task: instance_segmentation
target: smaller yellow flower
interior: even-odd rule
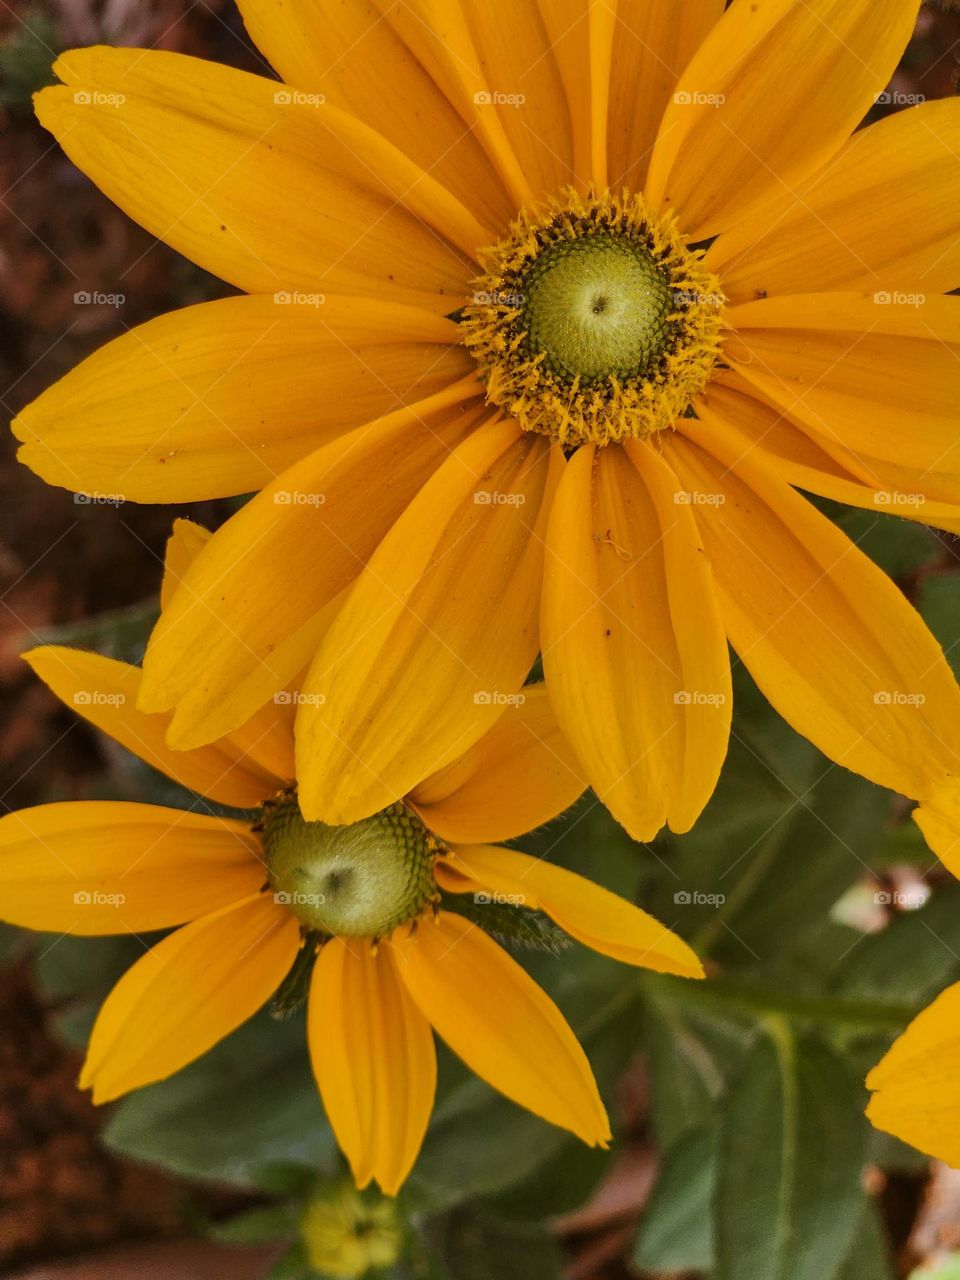
[[[39,930],[95,935],[176,929],[146,953],[117,984],[98,1015],[80,1080],[100,1103],[167,1077],[201,1055],[267,1003],[295,967],[313,962],[306,1026],[314,1072],[332,1126],[361,1189],[375,1179],[388,1195],[397,1192],[417,1156],[432,1110],[436,1079],[435,1032],[481,1077],[514,1101],[595,1146],[610,1140],[607,1117],[585,1054],[556,1005],[488,934],[456,911],[439,910],[440,890],[542,911],[577,941],[626,963],[689,977],[702,977],[702,967],[685,943],[637,907],[568,870],[493,844],[532,830],[568,807],[585,787],[540,686],[527,688],[480,739],[389,807],[342,828],[304,820],[296,799],[293,722],[298,697],[290,691],[228,738],[188,752],[166,746],[167,717],[136,710],[141,670],[94,654],[53,646],[32,650],[26,660],[57,696],[149,763],[216,803],[257,812],[253,822],[151,805],[96,801],[47,804],[0,819],[0,919]],[[177,576],[203,539],[202,531],[181,521],[168,553],[168,577]]]
[[[913,1020],[867,1077],[866,1084],[873,1093],[866,1115],[876,1127],[955,1167],[960,1169],[960,982],[945,990]]]
[[[362,1276],[370,1269],[390,1267],[397,1259],[402,1245],[402,1231],[392,1202],[386,1199],[372,1204],[347,1182],[332,1191],[325,1191],[310,1202],[301,1221],[301,1235],[311,1268],[318,1274],[349,1280]]]

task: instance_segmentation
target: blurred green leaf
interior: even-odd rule
[[[150,634],[159,616],[159,607],[155,598],[150,598],[135,605],[55,627],[44,628],[37,636],[37,644],[55,644],[96,651],[110,657],[133,663],[141,661]]]
[[[933,633],[942,645],[955,674],[960,678],[960,573],[928,574],[920,582],[917,604],[922,615]]]
[[[70,1044],[84,1048],[101,1004],[120,977],[143,955],[147,944],[141,939],[127,935],[120,937],[83,937],[64,935],[33,934],[35,953],[33,968],[35,979],[44,1000],[54,1006],[53,1021],[56,1031]]]
[[[20,928],[0,922],[0,971],[14,963],[25,946],[27,936]]]
[[[450,1280],[561,1280],[564,1273],[562,1258],[558,1244],[545,1227],[502,1220],[480,1212],[458,1210],[436,1223],[431,1231],[431,1239],[449,1273]]]
[[[839,517],[837,524],[854,542],[892,578],[899,579],[916,571],[936,558],[938,551],[936,535],[924,525],[899,518],[880,509],[876,511],[848,508]]]
[[[645,1211],[634,1249],[633,1260],[637,1267],[652,1271],[708,1271],[713,1267],[714,1255],[711,1211],[714,1192],[716,1161],[715,1147],[716,1141],[715,1125],[707,1124],[687,1130],[664,1156],[654,1189]]]
[[[894,1272],[890,1250],[877,1204],[870,1199],[864,1205],[853,1242],[844,1265],[839,1273],[838,1280],[894,1280]]]
[[[862,1091],[840,1058],[812,1033],[797,1036],[784,1020],[770,1020],[757,1036],[744,1067],[721,1105],[715,1206],[716,1280],[831,1280],[838,1275],[849,1248],[864,1201],[860,1183],[866,1138]]]
[[[302,1018],[279,1023],[262,1012],[198,1061],[163,1082],[142,1089],[122,1102],[106,1126],[103,1140],[113,1151],[160,1166],[180,1176],[254,1187],[263,1166],[297,1162],[315,1169],[331,1164],[336,1150],[307,1062]]]
[[[45,86],[57,83],[51,67],[58,51],[55,24],[39,5],[31,5],[23,11],[0,44],[0,105],[30,111],[31,95]]]
[[[298,1241],[285,1253],[278,1260],[266,1275],[263,1280],[315,1280],[315,1274],[309,1266],[305,1247]]]
[[[302,1206],[295,1203],[287,1202],[252,1208],[228,1220],[214,1224],[208,1234],[217,1241],[228,1244],[260,1244],[292,1237],[298,1231]]]
[[[937,888],[924,907],[897,915],[883,931],[864,938],[848,955],[839,967],[833,982],[834,992],[846,998],[910,1001],[918,1008],[960,975],[960,885]]]

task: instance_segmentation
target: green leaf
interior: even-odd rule
[[[834,1280],[846,1258],[863,1204],[860,1182],[866,1139],[862,1092],[841,1059],[812,1033],[798,1038],[785,1020],[771,1020],[757,1036],[743,1070],[721,1105],[715,1204],[716,1280]]]
[[[858,547],[894,579],[901,579],[915,572],[936,558],[938,550],[936,535],[924,525],[904,520],[887,512],[847,508],[837,521],[838,526],[856,543]]]
[[[879,1210],[875,1202],[871,1200],[865,1203],[857,1228],[854,1240],[844,1265],[837,1280],[894,1280],[894,1272],[889,1244]],[[960,1280],[960,1271],[955,1279]]]
[[[278,1260],[264,1278],[264,1280],[316,1280],[316,1274],[309,1265],[307,1254],[304,1245],[298,1241],[285,1253]]]
[[[902,1000],[916,1005],[917,1010],[960,974],[960,886],[951,885],[937,889],[922,908],[900,914],[881,932],[863,939],[847,956],[835,975],[833,989],[840,996],[853,999]]]
[[[918,608],[931,630],[942,646],[955,674],[960,678],[960,574],[953,572],[941,574],[932,574],[923,578],[919,587]]]
[[[715,1100],[724,1089],[727,1065],[719,1048],[720,1039],[705,1033],[705,1022],[712,1016],[707,1012],[697,1023],[688,1011],[669,998],[656,978],[650,977],[644,981],[644,1017],[640,1042],[647,1056],[650,1069],[652,1098],[651,1119],[658,1145],[665,1150],[671,1149],[682,1133],[692,1126],[706,1124],[712,1115]],[[742,1042],[743,1034],[740,1025],[729,1024],[733,1038]]]
[[[25,948],[27,935],[19,928],[0,922],[0,971],[15,963],[21,952]]]
[[[279,1023],[262,1012],[198,1061],[163,1082],[138,1091],[122,1102],[105,1129],[104,1140],[113,1151],[159,1166],[183,1177],[227,1182],[246,1187],[256,1186],[264,1165],[299,1163],[315,1169],[332,1163],[336,1149],[307,1063],[302,1018]]]
[[[561,1252],[556,1241],[544,1226],[505,1221],[482,1213],[458,1211],[440,1220],[431,1230],[431,1240],[453,1280],[561,1280],[564,1273]]]
[[[716,1165],[716,1133],[714,1124],[706,1124],[686,1131],[664,1155],[653,1192],[646,1208],[634,1248],[633,1260],[638,1268],[653,1271],[708,1271],[713,1267],[714,1253],[711,1208],[714,1194]]]
[[[289,1238],[297,1233],[302,1206],[289,1202],[257,1207],[246,1211],[226,1221],[214,1224],[208,1234],[217,1241],[229,1244],[258,1244]]]

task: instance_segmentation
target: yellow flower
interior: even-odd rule
[[[322,1275],[351,1279],[367,1274],[369,1268],[389,1268],[398,1258],[402,1243],[402,1231],[392,1202],[384,1200],[370,1205],[348,1182],[334,1190],[317,1195],[307,1207],[301,1225],[301,1234],[312,1270]]]
[[[272,703],[239,732],[208,746],[182,753],[165,746],[166,718],[136,710],[140,669],[91,653],[50,645],[25,655],[32,668],[64,702],[150,764],[218,804],[259,811],[254,822],[134,802],[57,802],[17,812],[0,819],[0,920],[44,931],[94,935],[173,929],[126,973],[105,1002],[94,1027],[80,1081],[100,1103],[167,1076],[201,1055],[267,1003],[293,968],[319,948],[310,983],[307,1030],[314,1071],[331,1123],[361,1188],[375,1178],[385,1192],[395,1194],[417,1155],[432,1107],[436,1075],[434,1030],[475,1072],[508,1097],[593,1145],[607,1143],[611,1131],[585,1054],[556,1005],[486,932],[457,912],[438,909],[439,889],[501,903],[542,911],[579,942],[622,962],[689,977],[703,976],[699,961],[683,941],[634,905],[570,871],[493,844],[537,827],[570,806],[584,785],[553,719],[543,686],[532,686],[447,768],[423,779],[404,800],[341,829],[304,821],[295,799],[291,702]],[[172,564],[188,558],[203,533],[181,521],[170,557]]]
[[[876,1127],[955,1167],[960,1168],[960,987],[959,983],[948,988],[914,1019],[867,1078],[867,1087],[873,1092],[866,1114]]]
[[[960,350],[960,282],[960,101],[929,102],[853,132],[889,80],[913,28],[918,0],[732,0],[616,0],[419,0],[301,4],[240,0],[248,30],[284,83],[164,52],[99,48],[65,54],[36,109],[72,159],[142,226],[247,294],[158,318],[106,346],[25,410],[15,425],[24,461],[52,483],[146,501],[176,502],[260,490],[197,557],[151,642],[141,707],[173,714],[169,741],[185,749],[224,737],[308,667],[297,724],[301,799],[307,817],[343,824],[391,803],[494,722],[500,698],[520,688],[539,650],[559,723],[597,793],[636,838],[691,827],[712,791],[726,751],[731,711],[728,640],[778,712],[836,762],[922,802],[920,824],[943,857],[960,868],[960,695],[937,644],[899,590],[796,489],[960,531],[957,360]]]

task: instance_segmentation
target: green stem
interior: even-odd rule
[[[723,978],[698,982],[667,977],[646,978],[665,997],[678,1003],[702,1008],[728,1011],[736,1016],[765,1018],[778,1015],[789,1019],[835,1024],[866,1030],[900,1032],[919,1010],[916,1006],[901,1003],[848,1000],[842,998],[793,995],[761,987],[741,984]]]

